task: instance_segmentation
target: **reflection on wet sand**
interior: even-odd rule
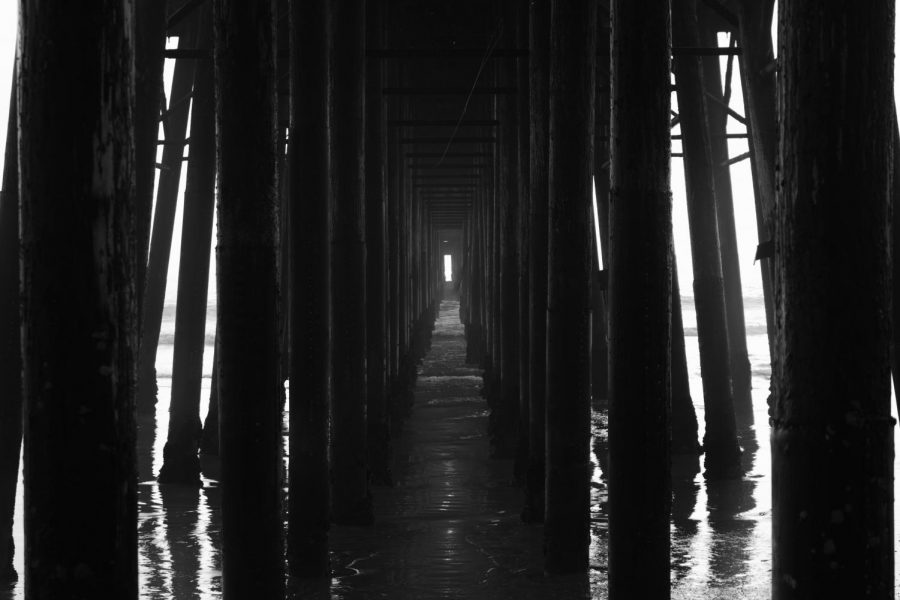
[[[549,598],[570,599],[606,598],[607,556],[606,422],[603,413],[594,412],[591,568],[587,575],[549,578],[541,573],[542,526],[521,524],[522,491],[511,483],[512,462],[488,459],[487,408],[479,395],[480,371],[464,364],[462,329],[458,323],[456,303],[446,303],[437,324],[431,352],[421,366],[415,406],[394,443],[395,486],[374,489],[377,521],[372,528],[334,527],[331,538],[333,577],[319,581],[289,581],[289,597],[346,600],[361,598]],[[741,432],[744,475],[738,479],[706,482],[700,469],[700,456],[674,456],[672,467],[672,597],[676,599],[768,598],[770,594],[771,546],[771,487],[765,379],[754,379],[755,426]],[[156,482],[167,425],[168,379],[161,379],[157,417],[139,419],[139,556],[142,599],[209,599],[221,598],[220,516],[217,457],[202,457],[202,489],[160,485]],[[22,567],[21,510],[17,511],[17,567]],[[0,592],[0,599],[23,597],[22,582]]]

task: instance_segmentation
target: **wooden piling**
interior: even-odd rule
[[[529,351],[529,410],[530,414],[529,433],[529,455],[524,506],[522,517],[525,522],[538,522],[544,520],[546,359],[547,262],[549,186],[549,82],[550,0],[536,0],[530,4],[529,35],[529,115],[530,127],[529,168],[530,206],[532,227],[529,232],[529,276],[531,284],[529,292],[529,317],[531,321],[531,337]]]
[[[889,201],[892,167],[894,1],[878,0],[863,4],[779,2],[779,162],[781,166],[776,213],[775,263],[778,324],[772,413],[773,501],[773,599],[780,600],[807,598],[892,598],[894,594],[893,467],[893,424],[890,407],[890,258]]]
[[[900,390],[900,123],[898,123],[895,100],[893,133],[894,149],[894,160],[892,168],[891,223],[892,271],[892,334],[890,347],[892,379],[895,392],[895,401],[900,410],[900,395],[896,394],[896,390]]]
[[[669,578],[671,490],[670,486],[669,417],[671,264],[670,105],[671,34],[669,0],[638,3],[616,0],[612,5],[612,106],[611,127],[610,268],[609,338],[610,342],[609,479],[609,598],[669,598]]]
[[[88,4],[28,1],[21,2],[18,79],[23,380],[25,404],[25,598],[31,600],[65,598],[134,599],[138,597],[136,469],[134,391],[137,339],[134,155],[134,92],[133,15],[130,1],[109,0]]]
[[[290,224],[292,283],[291,347],[290,448],[288,510],[288,558],[291,575],[321,577],[329,573],[328,534],[330,523],[330,483],[328,453],[329,402],[329,272],[330,256],[328,204],[328,0],[317,0],[310,2],[293,0],[291,6],[291,127],[293,141],[288,156],[292,208]]]
[[[217,325],[214,341],[214,345],[209,397],[207,414],[203,423],[203,429],[201,437],[200,448],[201,454],[205,454],[219,456],[219,409],[218,386],[218,327]]]
[[[694,291],[706,424],[703,444],[705,452],[705,475],[709,478],[735,477],[740,473],[740,448],[737,441],[735,415],[729,358],[729,345],[714,183],[709,135],[707,101],[704,94],[701,57],[685,55],[675,58],[673,68],[676,78],[680,120],[683,136],[685,177],[694,280]],[[673,42],[678,46],[698,47],[699,33],[697,19],[696,0],[673,0],[672,7]]]
[[[729,145],[726,135],[729,116],[727,110],[728,99],[724,96],[718,56],[702,57],[702,75],[704,92],[709,100],[706,104],[707,108],[711,163],[714,182],[718,237],[720,246],[728,341],[729,361],[736,418],[742,427],[750,426],[754,420],[752,400],[752,388],[751,367],[748,355],[740,263],[738,250],[731,177],[729,161]],[[698,47],[718,47],[717,33],[709,18],[709,9],[698,5],[699,29]]]
[[[364,229],[365,209],[364,153],[365,131],[365,4],[363,0],[336,0],[331,6],[331,113],[333,117],[330,124],[332,241],[331,280],[331,316],[332,424],[331,445],[333,495],[332,500],[333,521],[340,524],[371,524],[373,517],[368,482],[366,398],[366,252]]]
[[[21,350],[19,276],[19,204],[17,96],[16,73],[14,70],[10,101],[2,185],[0,189],[0,581],[13,581],[18,576],[12,564],[15,550],[12,532],[22,441],[22,368]]]
[[[592,338],[591,343],[592,405],[601,410],[608,410],[609,379],[608,374],[609,355],[608,342],[608,270],[602,272],[600,268],[608,269],[609,257],[609,236],[610,152],[609,142],[610,124],[610,79],[608,69],[598,69],[596,77],[596,112],[594,132],[593,179],[596,213],[592,213],[592,222],[596,221],[596,232],[592,231],[592,278],[591,301],[592,308],[591,323]],[[598,11],[598,64],[610,65],[610,24],[608,11]],[[595,239],[599,232],[599,240]]]
[[[517,94],[516,118],[518,147],[517,158],[517,192],[519,200],[517,242],[519,287],[517,297],[518,305],[519,369],[519,411],[515,472],[515,480],[524,485],[527,476],[530,436],[530,384],[529,371],[531,332],[529,301],[530,278],[529,271],[531,213],[530,208],[530,131],[529,94],[525,92],[529,84],[528,60],[520,58],[516,61],[517,75],[517,86],[522,92]],[[520,2],[518,7],[517,30],[517,47],[527,47],[529,36],[529,4]]]
[[[775,73],[776,67],[771,30],[775,0],[739,0],[736,6],[739,28],[737,33],[741,48],[739,59],[742,90],[749,136],[748,142],[751,153],[751,168],[753,176],[758,238],[760,244],[771,244],[774,239],[775,196],[776,192],[777,126]],[[774,343],[776,324],[773,275],[774,261],[772,256],[767,256],[759,260],[765,307],[767,330],[771,357],[774,362]]]
[[[224,598],[282,597],[284,593],[281,498],[282,494],[281,401],[277,275],[277,162],[275,108],[275,47],[274,6],[272,0],[250,3],[227,0],[215,0],[215,63],[218,175],[218,223],[217,266],[219,354],[220,452],[222,467],[222,582]]]
[[[387,405],[387,388],[385,347],[386,329],[386,302],[385,298],[387,273],[385,237],[386,224],[385,145],[386,141],[384,99],[380,91],[383,86],[382,61],[376,58],[366,60],[365,171],[366,299],[367,351],[366,363],[367,395],[368,452],[373,481],[381,485],[391,482],[390,463],[390,435]],[[383,47],[383,6],[380,0],[371,0],[367,5],[366,39],[369,47]]]
[[[682,454],[699,456],[701,449],[698,439],[698,422],[690,390],[685,344],[681,298],[676,257],[673,246],[671,259],[672,269],[671,329],[670,354],[671,424],[671,454],[676,455]]]
[[[544,541],[545,570],[550,573],[587,571],[590,536],[590,482],[592,467],[589,459],[591,422],[590,399],[590,237],[592,233],[591,157],[594,119],[596,32],[597,0],[551,0],[550,38],[548,268],[546,379],[546,503]]]
[[[166,28],[167,3],[156,0],[136,0],[134,4],[136,25],[135,30],[135,177],[137,203],[136,224],[138,255],[137,287],[139,310],[142,305],[143,290],[146,276],[155,185],[157,146],[159,128],[160,98],[164,88],[163,75]]]
[[[205,344],[210,254],[214,216],[216,171],[214,79],[212,60],[206,59],[196,65],[193,94],[189,154],[184,201],[181,252],[179,263],[171,395],[167,441],[164,447],[164,461],[158,478],[161,483],[200,485],[199,449],[202,432],[200,409],[200,398]],[[199,47],[210,48],[212,44],[212,14],[210,6],[201,8]]]
[[[163,311],[183,156],[196,60],[182,59],[175,62],[168,109],[162,117],[165,141],[157,188],[157,194],[141,308],[141,344],[138,369],[137,408],[139,412],[153,414],[155,410],[157,389],[156,378],[156,359]],[[179,30],[179,48],[192,48],[196,46],[198,18],[190,18]]]

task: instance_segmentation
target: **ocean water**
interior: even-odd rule
[[[680,463],[674,465],[672,540],[672,597],[678,599],[737,599],[760,600],[770,597],[771,557],[771,473],[767,409],[769,362],[762,297],[758,295],[745,298],[749,353],[753,375],[754,427],[741,432],[745,471],[743,478],[714,484],[706,482],[698,470]],[[142,599],[186,599],[209,600],[221,597],[221,557],[218,549],[221,529],[216,460],[205,461],[202,489],[157,485],[154,475],[160,470],[168,420],[167,409],[171,385],[172,342],[174,335],[174,308],[168,305],[165,312],[157,365],[159,376],[159,404],[155,420],[140,420],[139,503],[139,562]],[[590,584],[589,596],[577,597],[606,598],[606,486],[601,466],[596,464],[594,479]],[[693,300],[686,296],[683,300],[687,352],[691,390],[703,437],[703,408]],[[352,563],[334,578],[331,591],[321,589],[315,597],[348,598],[367,597],[353,585],[360,573]],[[213,306],[207,314],[207,333],[201,406],[204,417],[208,406],[215,319]],[[20,487],[15,524],[17,569],[22,573],[22,500]],[[0,597],[23,598],[22,583],[0,593]],[[515,590],[522,580],[509,576],[510,598],[528,590]],[[602,424],[602,416],[597,414],[595,424]],[[391,565],[380,565],[387,574]],[[900,546],[899,534],[894,547]]]

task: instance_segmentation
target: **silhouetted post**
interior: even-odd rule
[[[398,397],[401,358],[400,347],[401,342],[400,329],[402,321],[400,319],[400,278],[399,274],[400,264],[399,244],[400,240],[400,214],[399,207],[401,195],[401,177],[400,173],[404,160],[399,141],[399,133],[388,131],[388,154],[389,172],[386,216],[387,220],[387,262],[388,274],[387,283],[388,311],[389,381],[389,393],[392,418],[399,406]],[[391,116],[399,114],[399,108],[395,105],[391,111]],[[389,70],[389,76],[393,76],[396,69]]]
[[[889,357],[891,256],[888,216],[892,166],[894,2],[879,0],[863,4],[783,2],[779,3],[779,160],[782,180],[777,201],[775,264],[779,324],[772,413],[773,501],[773,599],[780,600],[806,598],[894,598],[893,464],[893,421],[891,417]]]
[[[732,391],[736,416],[741,425],[753,424],[751,367],[748,355],[740,263],[738,251],[728,147],[727,130],[727,100],[724,96],[718,55],[702,58],[702,73],[703,89],[708,99],[706,103],[707,110],[711,164],[714,182],[718,237],[720,245]],[[717,33],[708,20],[701,17],[699,32],[698,46],[712,48],[718,46]],[[708,9],[698,6],[699,15],[708,15]]]
[[[385,190],[385,124],[384,101],[381,91],[383,84],[381,61],[378,57],[366,60],[365,177],[366,204],[365,208],[366,230],[366,334],[368,351],[366,361],[367,394],[368,452],[373,478],[376,483],[388,483],[391,479],[389,461],[390,432],[388,423],[385,343],[386,333],[386,303],[385,298],[387,271],[385,256],[386,195]],[[381,0],[369,0],[367,13],[366,36],[370,47],[381,47],[383,39],[383,6]]]
[[[160,109],[160,98],[163,92],[163,75],[166,29],[167,3],[156,0],[136,0],[134,4],[135,18],[135,175],[137,204],[136,215],[136,226],[138,251],[137,276],[138,306],[141,307],[146,274],[154,194],[155,176]]]
[[[200,485],[200,466],[198,453],[202,431],[200,411],[200,399],[205,341],[211,241],[214,217],[216,169],[214,80],[212,60],[199,61],[195,72],[188,166],[184,199],[181,252],[179,263],[171,398],[167,441],[164,450],[164,461],[159,476],[159,482]],[[212,13],[209,6],[201,8],[199,48],[212,48]]]
[[[529,302],[529,290],[530,286],[529,269],[531,215],[530,210],[530,122],[528,85],[529,81],[528,61],[524,58],[516,60],[517,76],[516,85],[521,92],[516,94],[517,103],[516,116],[518,148],[517,157],[517,192],[519,199],[517,244],[519,260],[517,266],[519,285],[517,297],[518,304],[519,332],[518,370],[519,410],[515,472],[516,481],[522,483],[526,481],[529,451],[530,405],[529,365],[530,357],[531,329]],[[517,24],[517,48],[528,47],[529,33],[529,3],[519,2]]]
[[[612,5],[611,127],[610,270],[609,338],[610,342],[609,479],[609,598],[669,598],[670,515],[671,507],[669,439],[670,313],[672,286],[670,156],[670,85],[671,45],[669,0],[637,3],[626,0],[615,0]]]
[[[333,520],[340,524],[370,524],[373,518],[370,492],[368,488],[366,398],[366,256],[364,221],[365,182],[364,178],[365,104],[365,0],[336,0],[331,7],[331,115],[330,121],[332,225],[331,296],[332,368],[332,452]]]
[[[133,113],[134,105],[133,20],[130,2],[106,0],[92,4],[27,1],[21,2],[18,79],[23,371],[25,407],[25,596],[28,600],[66,598],[137,599],[137,517],[134,391],[137,342],[135,211]]]
[[[182,59],[175,62],[167,111],[161,116],[165,135],[165,143],[159,177],[147,269],[141,303],[141,343],[138,370],[137,409],[142,413],[155,413],[157,389],[155,365],[164,304],[178,193],[196,60]],[[197,39],[197,20],[196,16],[181,26],[179,34],[179,48],[195,48]]]
[[[497,201],[499,205],[499,273],[498,288],[500,340],[500,364],[495,363],[499,368],[499,401],[495,409],[497,416],[492,449],[493,457],[513,458],[515,450],[519,399],[519,380],[518,257],[517,226],[519,207],[517,172],[517,147],[516,100],[514,95],[506,94],[497,97],[499,125],[498,130],[498,156]],[[506,37],[507,43],[515,44],[515,9],[509,1],[510,8],[507,12],[509,27],[513,34]],[[511,67],[501,71],[500,85],[514,82],[515,69]]]
[[[529,232],[529,277],[531,284],[529,292],[529,317],[531,321],[531,338],[529,350],[529,383],[530,391],[529,456],[526,480],[525,502],[522,517],[525,522],[542,521],[544,517],[546,361],[547,267],[549,184],[549,84],[550,0],[536,0],[529,5],[529,84],[530,158],[529,181],[530,206],[532,227]]]
[[[698,442],[698,423],[689,385],[689,377],[686,356],[681,297],[676,258],[673,247],[671,256],[672,276],[670,360],[671,416],[671,453],[699,455],[701,448]]]
[[[209,400],[207,414],[203,424],[203,430],[201,436],[200,453],[219,456],[219,411],[218,378],[219,367],[218,356],[218,324],[215,333]]]
[[[738,475],[740,467],[740,450],[737,439],[729,360],[729,347],[720,249],[718,239],[716,204],[706,104],[703,88],[701,58],[687,55],[676,58],[673,66],[676,79],[680,119],[683,137],[685,176],[694,279],[694,290],[706,424],[704,439],[706,476],[712,479]],[[696,0],[674,0],[672,7],[673,40],[676,46],[695,47],[700,44],[696,12]]]
[[[292,254],[291,374],[288,550],[289,567],[292,574],[303,576],[323,576],[329,573],[328,538],[330,514],[330,486],[328,456],[329,314],[328,151],[328,0],[301,1],[295,0],[291,3],[291,122],[292,142],[288,157],[292,208],[290,221]]]
[[[594,118],[594,67],[596,48],[597,0],[551,0],[549,127],[549,200],[546,407],[546,503],[544,541],[545,570],[551,573],[587,571],[590,536],[590,482],[592,467],[589,459],[591,422],[590,399],[590,237],[593,233],[592,222],[591,158]]]
[[[284,595],[282,531],[281,392],[278,319],[276,215],[277,211],[274,17],[272,0],[249,3],[230,0],[215,0],[215,63],[218,175],[217,293],[218,298],[220,438],[222,473],[222,582],[224,598],[280,598]]]
[[[738,37],[742,51],[739,57],[742,90],[749,136],[748,142],[752,157],[751,165],[754,186],[758,239],[761,244],[774,241],[774,224],[775,212],[777,133],[776,95],[775,74],[776,68],[771,31],[775,0],[735,0],[739,24]],[[770,353],[773,349],[776,325],[773,275],[774,259],[770,256],[760,259],[760,267],[766,313],[766,321]]]
[[[481,205],[480,194],[476,194],[473,201],[470,243],[471,250],[469,264],[467,272],[467,287],[471,299],[468,312],[470,320],[466,336],[467,340],[466,363],[480,365],[484,357],[484,259],[483,236],[483,211]]]
[[[0,581],[14,580],[18,577],[12,565],[15,550],[12,532],[22,439],[22,372],[19,288],[19,199],[16,71],[14,72],[10,101],[2,185],[0,189]]]
[[[892,168],[891,227],[892,269],[892,316],[891,359],[892,379],[895,391],[900,389],[900,130],[897,119],[895,100],[894,130],[894,160]],[[900,408],[900,395],[895,394],[895,401]]]
[[[594,133],[593,182],[596,201],[596,213],[592,213],[592,222],[596,218],[596,227],[599,234],[599,249],[595,231],[592,237],[592,308],[591,323],[592,339],[591,343],[592,399],[596,408],[608,409],[609,378],[608,373],[609,356],[608,347],[608,270],[604,272],[600,268],[608,269],[609,255],[609,235],[610,155],[609,141],[610,125],[610,79],[607,68],[597,71],[596,82],[596,112]],[[610,32],[609,11],[599,11],[598,65],[610,65]]]

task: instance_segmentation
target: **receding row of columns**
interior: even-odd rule
[[[485,181],[466,227],[464,316],[469,344],[468,360],[485,366],[485,393],[492,410],[492,434],[497,457],[517,455],[514,476],[525,481],[525,521],[545,521],[545,567],[552,572],[585,569],[588,561],[588,444],[591,388],[598,407],[610,395],[610,595],[662,597],[669,589],[669,454],[705,451],[707,479],[741,477],[741,432],[754,421],[729,169],[726,122],[730,115],[747,125],[755,187],[769,342],[783,335],[788,299],[774,294],[774,289],[793,289],[803,277],[798,272],[772,286],[784,264],[778,232],[797,226],[774,213],[774,72],[771,45],[761,31],[771,24],[771,3],[719,3],[716,17],[692,0],[632,7],[616,1],[612,7],[613,52],[609,74],[602,70],[596,99],[575,92],[594,76],[595,61],[579,62],[569,42],[585,51],[605,25],[583,31],[592,3],[530,3],[529,75],[517,84],[529,88],[528,113],[497,99],[499,130],[494,179]],[[684,152],[706,426],[702,447],[697,442],[697,426],[688,386],[681,313],[672,244],[669,174],[670,128],[680,124]],[[855,461],[859,474],[864,459],[885,474],[884,453],[889,435],[880,429],[886,418],[882,368],[870,403],[847,400],[837,410],[859,411],[863,439],[835,424],[803,426],[843,432],[827,443],[868,444]],[[605,270],[591,291],[590,188],[572,187],[591,178],[597,176],[598,215]],[[776,508],[776,554],[785,558],[798,547],[798,510],[788,515]],[[886,570],[868,571],[847,556],[848,572],[820,579],[864,590],[861,577],[875,576],[881,586]],[[826,30],[843,17],[836,11],[812,19],[787,10],[782,27],[800,32],[814,23]],[[730,48],[725,82],[720,76],[715,26],[725,23],[742,46]],[[727,109],[736,54],[740,59],[746,116]],[[794,432],[793,411],[781,408],[792,416],[775,418],[776,438],[804,445],[809,434]],[[580,136],[566,137],[563,123],[576,114],[583,133],[597,111],[594,149]],[[800,183],[777,190],[787,202],[818,202],[819,192]],[[787,449],[775,459],[776,476],[791,464],[829,459]],[[774,377],[786,376],[795,361],[782,365],[795,346],[782,342],[773,351]],[[792,71],[797,80],[822,82],[821,66],[808,62]],[[845,83],[882,102],[891,96],[870,81],[849,82]],[[808,593],[788,590],[798,577],[777,574],[776,592],[785,598]],[[873,510],[880,514],[890,504],[875,490],[859,492]],[[517,73],[514,63],[498,61],[497,85],[507,85]],[[867,281],[876,302],[888,288],[878,268]],[[827,319],[845,318],[836,303],[820,314],[808,295],[808,313]],[[872,330],[854,343],[879,346],[877,365],[884,358],[882,338]],[[772,406],[785,408],[800,400],[783,394],[776,381]],[[874,227],[887,227],[887,218],[881,215],[858,226],[881,241]],[[891,552],[880,542],[869,564],[885,565]],[[776,487],[796,503],[795,474]],[[862,121],[890,128],[880,113],[864,116],[861,108],[854,115]],[[510,301],[511,280],[518,276],[518,297],[528,296],[528,306]],[[609,372],[587,357],[605,352],[609,343]],[[510,170],[511,152],[530,152],[528,170],[521,160]],[[779,150],[782,162],[802,150],[783,141]],[[523,28],[524,4],[504,16]],[[679,109],[672,114],[669,102],[673,70]],[[869,303],[861,313],[868,319],[887,314]],[[889,57],[890,49],[880,47],[859,58]],[[806,264],[835,257],[833,249],[814,258],[805,252]],[[808,104],[839,104],[823,92]],[[883,189],[866,197],[877,206],[886,201]],[[809,328],[805,344],[826,349]],[[828,361],[812,360],[803,366],[815,373]],[[874,365],[843,378],[861,385],[860,376]],[[838,41],[851,47],[849,22]],[[809,126],[845,130],[833,120]],[[817,231],[839,228],[838,221],[825,220]],[[832,157],[832,174],[849,156]],[[595,334],[591,342],[586,317],[591,311]],[[868,257],[866,264],[880,265],[884,255]],[[581,243],[557,263],[559,251]],[[891,171],[877,156],[881,177]],[[521,252],[518,264],[509,257],[510,248]],[[556,166],[567,169],[566,176],[553,177]],[[889,136],[881,132],[878,144],[890,144]],[[594,152],[594,166],[580,161]],[[819,506],[836,506],[835,501],[820,499]],[[820,331],[836,329],[824,319]],[[814,148],[824,153],[838,142]],[[834,555],[828,543],[821,556]],[[529,360],[514,360],[525,351]]]
[[[373,521],[370,484],[390,482],[388,440],[403,416],[438,297],[441,252],[424,190],[406,167],[400,138],[385,131],[387,115],[415,116],[410,104],[375,101],[383,82],[404,75],[366,60],[365,47],[384,32],[381,9],[361,0],[291,2],[290,127],[286,164],[278,142],[276,16],[273,1],[250,5],[218,0],[181,22],[182,44],[212,44],[214,63],[179,61],[164,121],[167,133],[146,277],[141,277],[147,233],[148,111],[135,96],[136,73],[158,80],[159,68],[134,67],[133,56],[158,56],[165,29],[159,25],[156,52],[135,48],[132,2],[110,0],[90,8],[23,2],[14,127],[19,145],[8,145],[0,211],[0,273],[7,284],[0,293],[10,365],[22,357],[22,382],[3,364],[0,419],[4,445],[0,505],[4,537],[9,535],[21,395],[24,399],[27,598],[137,597],[135,435],[136,391],[155,388],[145,366],[159,339],[155,303],[162,297],[175,199],[163,195],[178,179],[190,96],[192,112],[185,223],[211,232],[212,180],[218,176],[216,385],[222,467],[224,595],[284,595],[281,423],[284,379],[291,379],[288,557],[294,575],[327,574],[328,523],[363,525]],[[683,337],[673,276],[670,185],[670,72],[675,71],[685,157],[706,421],[706,477],[739,476],[738,428],[748,409],[736,290],[725,175],[721,170],[723,115],[709,108],[718,88],[702,57],[673,49],[699,47],[712,39],[698,26],[696,1],[612,2],[609,78],[596,60],[604,31],[598,0],[553,1],[501,5],[509,45],[529,39],[528,61],[494,63],[496,86],[528,85],[529,97],[495,96],[498,134],[466,220],[463,299],[470,360],[484,365],[495,456],[515,458],[525,486],[525,520],[544,521],[546,570],[552,573],[587,570],[590,523],[591,354],[608,342],[610,597],[667,597],[669,586],[670,453],[697,448],[684,386]],[[893,590],[892,457],[889,372],[891,253],[889,217],[895,118],[891,99],[893,4],[880,0],[862,8],[781,3],[778,155],[781,177],[776,196],[771,69],[756,29],[770,18],[736,1],[732,11],[740,40],[761,231],[774,248],[763,264],[773,349],[774,597],[890,597]],[[208,237],[183,250],[175,349],[189,375],[174,388],[164,479],[195,480],[200,433],[197,347],[179,346],[179,330],[196,345],[202,297]],[[605,174],[601,239],[609,285],[594,285],[590,177]],[[283,373],[280,342],[285,321],[290,326],[290,373]],[[828,78],[824,71],[849,62],[859,66]],[[591,319],[609,333],[591,338]]]
[[[276,130],[276,13],[272,2],[247,6],[216,0],[178,17],[178,50],[171,96],[160,117],[165,134],[152,242],[133,232],[149,229],[149,214],[131,182],[134,172],[143,194],[155,162],[156,132],[148,136],[146,97],[136,102],[131,27],[141,28],[124,2],[108,2],[94,12],[23,5],[23,49],[11,123],[23,131],[18,153],[11,134],[3,196],[4,281],[19,281],[16,245],[22,243],[24,312],[18,312],[18,282],[3,287],[10,332],[25,332],[21,354],[16,336],[3,336],[10,361],[25,356],[25,386],[15,378],[20,369],[4,369],[3,440],[9,446],[4,465],[4,567],[10,566],[12,509],[18,458],[19,388],[26,406],[27,598],[42,598],[74,593],[94,597],[136,597],[135,397],[147,412],[155,405],[155,360],[182,152],[189,147],[169,426],[161,483],[198,484],[200,439],[213,440],[205,449],[220,453],[222,465],[223,585],[225,596],[283,595],[281,429],[284,379],[292,379],[288,552],[291,573],[318,576],[328,572],[328,523],[368,524],[372,519],[370,481],[389,483],[389,436],[404,411],[390,407],[405,399],[427,339],[439,286],[437,241],[426,211],[402,185],[388,192],[380,71],[375,69],[366,106],[365,1],[291,3],[290,126],[286,166]],[[218,309],[213,397],[204,433],[198,413],[215,183],[218,187],[216,260]],[[140,46],[138,69],[140,89],[153,97],[152,113],[159,115],[165,18],[137,39]],[[63,108],[57,100],[73,77],[104,82],[109,96],[82,94]],[[280,328],[291,327],[290,373],[282,371]],[[79,49],[66,56],[46,54],[45,36]],[[56,498],[84,488],[66,503],[79,517],[61,511]],[[383,25],[374,10],[368,27],[376,39]],[[41,176],[42,168],[65,163],[57,178]],[[17,230],[18,189],[22,189],[22,236]],[[90,31],[69,42],[71,24]],[[291,289],[278,291],[288,272]]]

